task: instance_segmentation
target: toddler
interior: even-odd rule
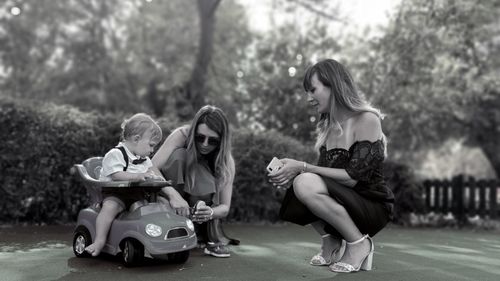
[[[122,130],[121,141],[116,147],[107,152],[103,159],[99,180],[104,181],[143,181],[149,179],[160,179],[164,180],[162,176],[156,175],[153,169],[153,165],[149,156],[153,151],[155,147],[162,139],[162,133],[161,129],[155,121],[149,116],[139,112],[123,122],[121,126]],[[93,256],[98,256],[105,244],[108,233],[114,218],[134,202],[143,199],[142,193],[136,192],[108,192],[104,191],[102,207],[96,219],[96,236],[93,244],[89,245],[85,250]]]

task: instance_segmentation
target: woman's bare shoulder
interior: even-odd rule
[[[172,134],[175,133],[179,132],[180,133],[185,137],[187,138],[187,137],[189,133],[189,131],[191,127],[191,125],[187,124],[188,125],[184,125],[177,128],[172,132]]]
[[[382,133],[381,122],[380,117],[376,114],[372,112],[362,112],[355,117],[353,121],[354,121],[354,126],[355,140],[365,140],[376,141],[382,137]]]

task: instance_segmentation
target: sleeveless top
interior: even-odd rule
[[[194,173],[195,177],[194,182],[194,186],[189,186],[185,185],[184,191],[192,195],[199,196],[205,196],[208,194],[213,194],[214,199],[214,203],[219,203],[217,191],[216,181],[213,170],[208,163],[208,160],[203,158],[198,160],[197,166],[193,167],[195,169]],[[177,158],[184,158],[180,160],[182,161],[184,170],[187,160],[187,156],[185,151],[187,148],[187,141],[190,125],[185,125],[178,128],[179,132],[186,138],[186,142],[183,146],[184,151],[181,153],[175,153],[170,157]],[[178,176],[184,178],[188,172],[183,170],[181,176]]]
[[[354,142],[348,150],[341,148],[333,148],[328,151],[324,145],[320,149],[320,154],[318,162],[318,166],[334,168],[345,169],[351,178],[358,181],[352,188],[362,196],[385,204],[388,211],[392,213],[394,198],[393,193],[386,183],[383,176],[384,145],[381,139],[373,142],[367,140]]]

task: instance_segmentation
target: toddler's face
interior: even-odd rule
[[[133,153],[138,156],[143,157],[149,156],[154,150],[155,146],[159,143],[155,140],[152,140],[151,135],[152,137],[152,131],[148,129],[136,143]]]

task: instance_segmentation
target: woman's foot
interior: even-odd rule
[[[228,246],[218,243],[208,242],[208,243],[205,248],[204,251],[205,254],[210,255],[217,257],[222,258],[230,257],[230,252]]]
[[[95,241],[94,243],[86,247],[85,250],[87,252],[93,256],[95,256],[94,257],[99,255],[101,251],[105,244],[105,242],[101,242]]]
[[[330,264],[338,261],[342,257],[343,245],[343,240],[337,238],[330,235],[322,236],[322,242],[321,251],[310,259],[310,264],[316,266],[330,265]]]
[[[356,241],[352,242],[346,242],[346,248],[344,254],[341,259],[337,262],[330,266],[330,269],[335,272],[353,272],[361,270],[371,270],[372,265],[372,261],[374,246],[373,242],[369,236],[365,235],[360,239]]]

